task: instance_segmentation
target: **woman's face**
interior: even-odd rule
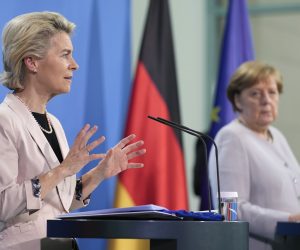
[[[68,34],[64,32],[60,32],[52,37],[50,40],[50,44],[49,48],[45,57],[36,61],[37,65],[36,70],[37,71],[36,76],[37,83],[36,86],[40,90],[41,93],[48,94],[52,96],[62,93],[66,93],[70,91],[70,87],[72,80],[74,70],[78,69],[78,65],[72,56],[73,46],[70,38]]]
[[[256,131],[261,131],[267,129],[270,124],[276,119],[278,112],[278,108],[279,94],[276,82],[273,76],[271,76],[266,79],[258,82],[258,83],[251,87],[243,90],[240,94],[235,97],[235,104],[240,110],[239,114],[242,119],[246,124],[247,126]]]

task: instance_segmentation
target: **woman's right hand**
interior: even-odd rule
[[[288,219],[289,222],[299,222],[300,220],[300,213],[296,214],[291,214]]]
[[[88,144],[89,139],[94,135],[97,130],[97,126],[90,128],[90,124],[86,124],[81,130],[78,134],[73,145],[70,149],[69,153],[63,161],[60,166],[62,170],[64,178],[75,174],[83,168],[87,164],[91,161],[104,158],[106,154],[90,154],[90,152],[98,146],[105,140],[104,135]]]

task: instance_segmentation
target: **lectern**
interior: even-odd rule
[[[114,238],[129,239],[150,239],[150,246],[151,250],[216,250],[248,250],[248,239],[249,227],[247,222],[220,222],[214,221],[210,222],[194,221],[180,221],[158,220],[132,220],[122,219],[118,220],[114,219],[80,219],[64,219],[48,220],[47,225],[47,236],[58,238],[101,238],[110,239]]]
[[[275,239],[273,245],[273,250],[291,250],[300,249],[300,223],[294,222],[279,222],[278,221],[275,235]]]

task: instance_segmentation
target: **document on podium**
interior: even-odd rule
[[[182,220],[183,218],[172,213],[168,212],[167,213],[168,209],[157,205],[150,204],[148,205],[143,205],[130,207],[120,208],[116,208],[97,210],[81,212],[69,213],[60,215],[56,218],[63,219],[120,219],[132,219],[141,220],[145,219],[164,220]]]

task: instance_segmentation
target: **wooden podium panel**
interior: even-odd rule
[[[249,227],[247,222],[216,222],[188,221],[175,221],[153,220],[119,220],[75,219],[62,220],[58,219],[56,220],[48,220],[47,225],[47,236],[58,238],[101,238],[110,239],[114,238],[133,239],[150,239],[150,244],[151,250],[215,250],[248,250],[248,237]]]

